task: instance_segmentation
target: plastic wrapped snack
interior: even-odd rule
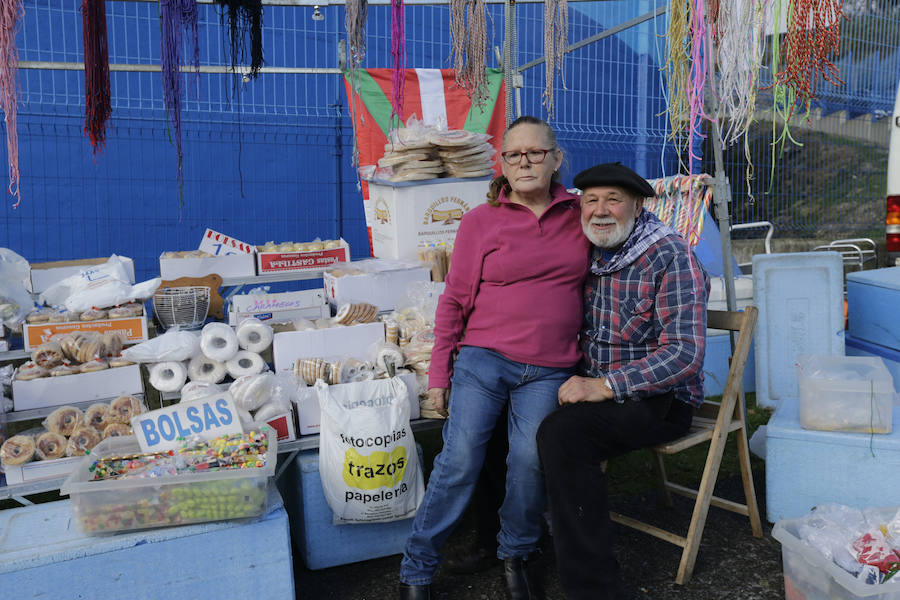
[[[35,442],[33,436],[24,434],[20,434],[11,437],[4,442],[0,448],[0,465],[12,466],[16,466],[24,464],[33,460],[35,452]]]
[[[45,369],[50,369],[61,364],[65,357],[58,341],[51,339],[35,348],[32,352],[32,359],[34,363]]]
[[[43,422],[44,427],[49,431],[55,433],[68,437],[79,427],[84,423],[84,413],[78,408],[74,406],[61,406],[53,411]]]

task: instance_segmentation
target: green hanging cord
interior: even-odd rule
[[[776,160],[782,156],[787,140],[800,148],[804,145],[791,136],[789,128],[790,109],[796,101],[796,93],[793,89],[778,83],[777,74],[779,69],[780,49],[780,29],[781,0],[775,0],[773,12],[772,56],[773,124],[772,133],[770,177],[766,195],[771,194],[773,185]],[[788,10],[787,21],[790,21],[794,9],[793,0],[788,0]],[[783,122],[783,129],[779,136],[777,129],[777,119],[780,115]],[[809,114],[808,104],[806,110],[806,118]]]

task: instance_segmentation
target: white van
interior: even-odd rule
[[[898,85],[897,94],[892,118],[887,173],[886,212],[886,266],[900,266],[900,85]]]

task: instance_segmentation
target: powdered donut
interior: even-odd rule
[[[189,376],[192,381],[202,381],[212,383],[219,383],[225,378],[227,371],[225,364],[220,361],[214,360],[202,355],[199,355],[192,358],[188,364],[187,371]]]
[[[257,353],[261,353],[272,344],[273,336],[273,331],[271,327],[254,318],[249,318],[244,320],[237,326],[236,333],[237,338],[240,348],[246,350]]]
[[[181,389],[185,382],[187,377],[187,371],[181,362],[171,361],[153,364],[149,370],[149,380],[151,385],[156,389],[163,392],[175,392]]]
[[[258,374],[264,370],[266,365],[259,354],[245,350],[241,350],[236,354],[234,358],[228,361],[225,365],[228,373],[232,378],[236,379],[242,376]]]
[[[71,406],[62,406],[53,411],[45,420],[44,424],[48,431],[68,437],[80,426],[84,423],[84,416],[82,412],[79,408]]]
[[[234,357],[238,350],[238,341],[234,330],[226,324],[213,322],[204,326],[201,332],[201,340],[200,342],[201,350],[205,356],[212,359],[223,363]]]
[[[85,411],[84,418],[85,425],[91,426],[99,432],[102,432],[104,428],[107,414],[109,410],[109,405],[105,403],[97,403],[92,405]]]
[[[102,435],[102,439],[106,439],[110,437],[116,437],[134,434],[132,428],[128,425],[121,423],[109,423],[103,430]]]
[[[37,439],[35,451],[35,457],[39,460],[50,460],[60,458],[66,455],[66,451],[67,441],[65,437],[59,434],[47,431],[41,434]]]
[[[118,423],[129,424],[132,417],[144,412],[144,408],[139,399],[133,396],[125,395],[117,398],[110,403],[109,409],[106,415],[106,423]]]
[[[65,452],[69,456],[82,456],[99,443],[100,439],[100,435],[93,427],[83,426],[77,429],[72,435],[68,441]]]
[[[32,437],[24,435],[15,435],[6,440],[0,448],[0,462],[6,465],[15,466],[21,465],[31,461],[33,459],[35,451],[35,445]]]

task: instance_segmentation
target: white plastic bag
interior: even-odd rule
[[[335,524],[385,522],[413,517],[424,495],[424,486],[414,438],[410,427],[406,385],[399,377],[330,386],[319,380],[315,386],[321,411],[321,423],[319,443],[319,471],[326,499],[333,512]]]
[[[97,266],[87,267],[76,274],[68,277],[48,288],[39,296],[39,301],[50,306],[65,306],[67,310],[81,312],[94,308],[103,308],[120,305],[137,300],[143,301],[152,296],[161,283],[161,278],[155,278],[132,286],[125,259],[113,254],[107,262]]]
[[[0,325],[6,325],[12,327],[23,321],[25,317],[34,307],[33,299],[25,287],[25,282],[30,276],[30,267],[28,262],[22,257],[13,251],[6,248],[0,248]]]
[[[184,361],[200,354],[200,337],[198,332],[170,329],[161,335],[123,350],[122,355],[125,359],[135,363],[174,361]]]

